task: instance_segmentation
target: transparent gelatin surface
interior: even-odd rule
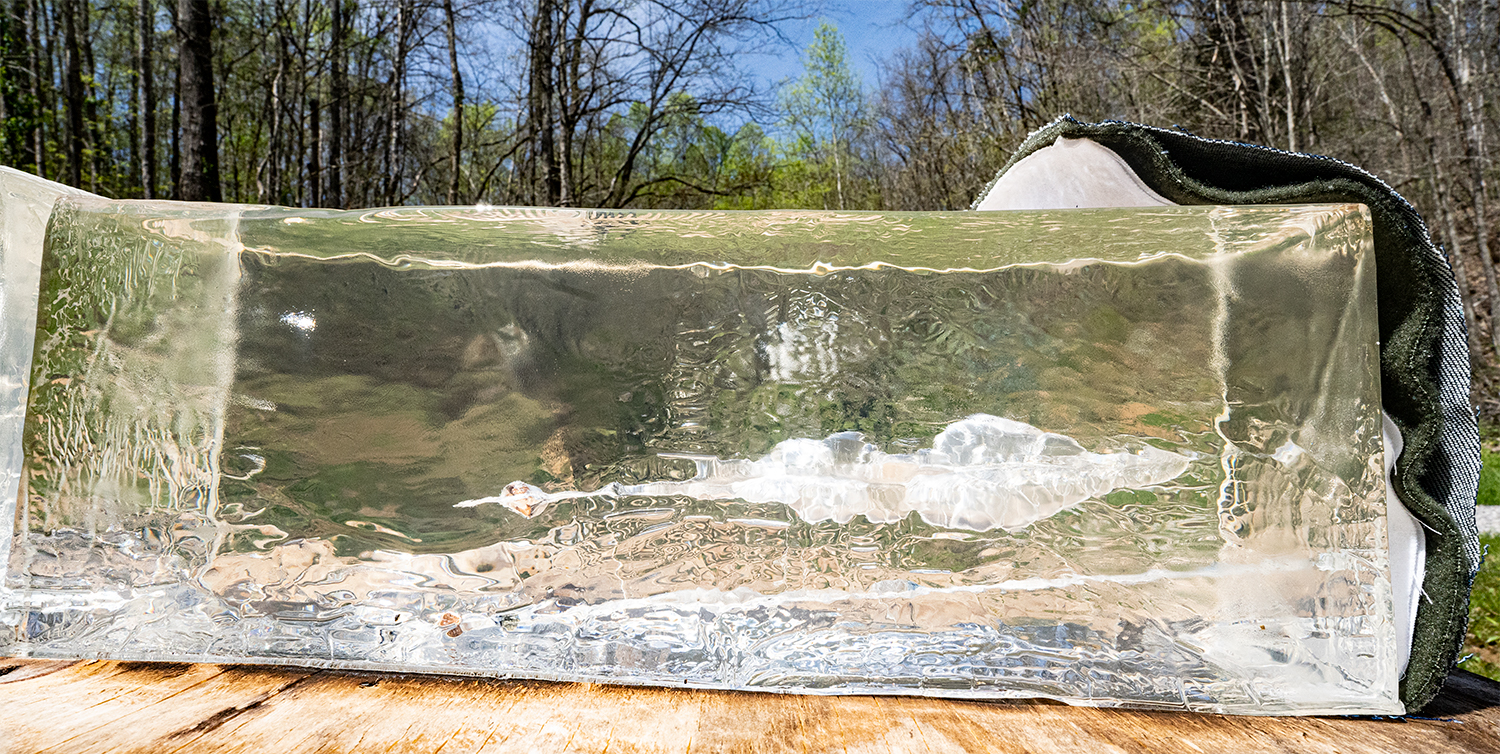
[[[48,226],[20,497],[0,601],[0,651],[37,656],[264,662],[817,693],[905,693],[985,698],[1030,697],[1254,714],[1402,712],[1387,549],[1371,226],[1362,206],[1172,208],[1021,213],[650,213],[472,208],[331,212],[63,198]]]

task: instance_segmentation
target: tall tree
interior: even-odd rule
[[[555,145],[556,121],[554,110],[556,91],[554,66],[560,62],[565,66],[571,61],[559,61],[556,53],[559,47],[554,32],[558,0],[537,0],[528,43],[530,56],[530,70],[528,99],[528,128],[533,135],[535,146],[531,154],[533,169],[540,171],[539,179],[544,191],[534,199],[537,203],[553,206],[559,204],[562,197],[561,180]]]
[[[776,39],[777,24],[804,12],[793,0],[534,0],[516,24],[527,47],[523,134],[516,159],[522,179],[519,199],[533,203],[621,207],[653,195],[659,185],[692,180],[651,157],[656,140],[687,119],[751,113],[765,104],[765,92],[742,68],[742,58]]]
[[[39,0],[25,0],[28,36],[27,75],[29,102],[33,118],[23,127],[28,131],[31,138],[31,146],[27,153],[35,160],[35,170],[38,175],[46,175],[45,135],[42,116],[38,110],[43,107],[44,75],[42,48],[42,33],[39,26]]]
[[[415,23],[415,5],[413,0],[397,0],[396,31],[396,43],[387,92],[386,135],[384,164],[385,172],[385,184],[384,199],[386,204],[394,205],[403,201],[402,140],[405,131],[406,95],[405,91],[409,50]]]
[[[1489,157],[1486,128],[1486,92],[1482,73],[1496,54],[1500,24],[1492,4],[1478,0],[1451,0],[1413,4],[1376,2],[1347,2],[1343,11],[1374,24],[1398,38],[1425,46],[1430,52],[1450,100],[1450,109],[1462,141],[1463,169],[1471,204],[1474,243],[1484,280],[1490,310],[1489,323],[1491,347],[1500,354],[1500,278],[1491,248],[1488,189]]]
[[[464,85],[459,63],[458,41],[453,0],[443,0],[443,4],[451,80],[451,95],[453,103],[452,169],[447,198],[448,204],[458,204],[460,200],[460,189],[462,173],[464,110]]]
[[[322,161],[323,149],[323,133],[321,125],[321,100],[315,96],[308,100],[308,129],[312,135],[312,141],[307,168],[307,196],[306,205],[314,207],[324,206],[321,192],[324,166]]]
[[[177,0],[177,38],[179,58],[179,81],[180,123],[177,130],[180,135],[181,168],[179,194],[182,199],[190,201],[221,201],[221,191],[218,154],[217,111],[214,82],[212,40],[213,21],[208,0]]]
[[[848,209],[853,194],[852,164],[861,159],[854,142],[862,136],[868,122],[867,109],[862,85],[858,77],[849,67],[847,49],[842,34],[832,25],[824,20],[815,31],[815,39],[803,54],[804,74],[784,91],[781,100],[787,128],[793,137],[789,150],[815,163],[828,182],[824,192],[831,198],[823,204],[830,209]],[[860,196],[859,205],[864,206],[869,202]]]
[[[137,64],[138,75],[136,95],[141,120],[140,137],[140,178],[143,198],[155,198],[157,182],[156,163],[156,97],[154,75],[155,0],[137,0]]]
[[[64,54],[66,59],[64,73],[64,107],[67,125],[66,138],[67,142],[65,182],[74,186],[81,186],[85,144],[88,138],[85,132],[85,89],[83,81],[83,59],[80,36],[77,28],[78,18],[78,0],[62,0],[60,10],[64,39]]]
[[[0,104],[3,108],[4,141],[6,153],[16,166],[25,170],[37,171],[37,122],[38,124],[35,62],[37,39],[32,26],[31,0],[12,0],[8,8],[3,43],[3,90],[0,94]]]
[[[324,203],[334,207],[345,207],[343,183],[345,110],[347,97],[345,38],[345,0],[329,0],[330,12],[329,49],[330,65],[329,88],[329,115],[327,159],[327,188]]]

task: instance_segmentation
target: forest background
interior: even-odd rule
[[[938,210],[966,208],[1028,132],[1066,112],[1087,120],[1117,118],[1182,128],[1200,135],[1325,154],[1363,166],[1391,184],[1422,211],[1460,280],[1478,374],[1474,402],[1486,419],[1500,422],[1500,284],[1495,271],[1491,139],[1500,103],[1500,0],[911,0],[893,46],[861,77],[836,26],[820,23],[792,76],[773,82],[754,70],[768,52],[798,53],[787,31],[831,12],[859,17],[861,2],[832,6],[822,0],[5,0],[0,3],[0,162],[104,195],[330,207],[471,203],[619,208],[789,208]]]
[[[619,208],[788,208],[938,210],[966,208],[1027,133],[1064,112],[1089,120],[1117,118],[1182,128],[1200,135],[1325,154],[1363,166],[1390,183],[1422,211],[1460,280],[1478,374],[1474,402],[1487,419],[1500,422],[1500,381],[1492,366],[1500,346],[1500,290],[1494,260],[1493,162],[1489,143],[1500,105],[1500,0],[1018,0],[911,0],[894,45],[861,77],[836,26],[820,23],[792,76],[773,82],[753,70],[769,50],[798,53],[786,31],[832,11],[858,15],[861,2],[832,7],[818,0],[3,0],[0,17],[0,162],[117,198],[152,197],[330,207],[471,203]]]

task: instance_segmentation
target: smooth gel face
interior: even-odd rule
[[[817,693],[903,693],[980,698],[1033,697],[1253,714],[1401,712],[1387,547],[1370,217],[1360,205],[985,213],[621,212],[473,208],[345,212],[65,199],[52,215],[43,270],[21,497],[0,605],[0,649],[29,656],[257,662]]]

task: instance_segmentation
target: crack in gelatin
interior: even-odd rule
[[[838,432],[821,441],[800,438],[783,441],[758,460],[723,460],[713,456],[667,455],[696,462],[697,476],[685,481],[657,481],[634,485],[611,484],[594,491],[549,492],[521,481],[509,483],[500,495],[463,501],[456,508],[496,502],[528,517],[537,516],[551,501],[584,497],[685,496],[701,500],[737,500],[788,505],[807,523],[831,520],[843,524],[862,514],[870,523],[896,523],[914,511],[931,526],[982,531],[999,528],[1014,532],[1090,499],[1120,489],[1137,489],[1165,483],[1186,472],[1191,458],[1147,445],[1137,453],[1091,453],[1066,435],[1046,432],[1023,422],[977,413],[952,424],[934,438],[933,447],[908,454],[885,454],[858,432]]]

